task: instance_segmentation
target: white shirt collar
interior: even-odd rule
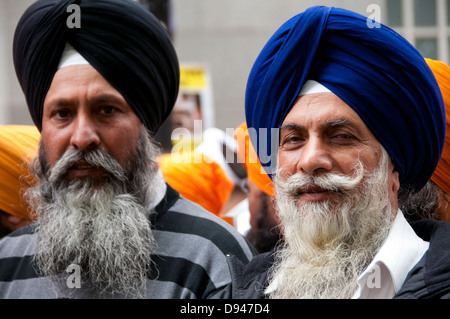
[[[422,257],[429,247],[429,242],[424,241],[416,235],[414,231],[404,217],[402,212],[399,210],[386,239],[380,250],[364,272],[358,277],[358,289],[352,298],[356,299],[371,298],[369,299],[381,298],[392,298],[399,290],[403,284],[406,277],[409,272]]]
[[[154,210],[164,197],[166,193],[167,187],[166,183],[163,177],[163,175],[160,169],[158,169],[158,170],[155,174],[154,179],[153,177],[152,183],[154,183],[154,187],[155,191],[156,191],[149,204],[149,208],[152,212],[152,213],[156,210]]]

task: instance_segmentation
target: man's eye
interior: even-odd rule
[[[348,139],[352,139],[353,137],[352,135],[346,134],[339,134],[335,135],[335,138]]]
[[[102,108],[103,113],[110,114],[113,112],[114,108],[111,106],[106,106]]]
[[[354,143],[358,140],[357,139],[354,135],[345,133],[340,133],[342,134],[336,134],[331,137],[331,141],[333,141],[337,143]]]
[[[57,111],[53,112],[53,116],[59,118],[67,118],[70,114],[70,112],[66,110],[55,110]]]
[[[292,137],[287,137],[285,140],[285,142],[296,142],[300,141],[300,138],[295,136],[290,136]]]
[[[118,111],[118,108],[114,106],[110,105],[107,105],[100,107],[98,112],[102,115],[114,115],[114,113]]]
[[[288,135],[282,139],[282,145],[297,144],[302,142],[303,140],[304,139],[299,136],[295,135]]]

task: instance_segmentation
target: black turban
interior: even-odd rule
[[[108,82],[120,92],[150,132],[155,133],[171,111],[177,97],[179,85],[179,64],[171,39],[163,26],[153,15],[139,4],[129,0],[51,0],[47,1],[41,0],[30,6],[21,17],[16,29],[13,46],[13,55],[16,74],[26,98],[31,116],[38,129],[42,130],[43,103],[59,63],[63,51],[67,43],[72,45]],[[68,24],[75,11],[67,7],[72,4],[79,5],[80,19],[79,29]]]

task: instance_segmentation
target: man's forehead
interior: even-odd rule
[[[330,128],[350,127],[354,127],[358,125],[352,121],[346,118],[337,118],[335,119],[326,119],[318,125],[318,127],[324,130]],[[307,129],[307,126],[301,124],[297,122],[287,122],[282,125],[280,129],[283,130],[294,130]]]
[[[319,117],[323,118],[323,121],[329,122],[333,122],[335,125],[342,121],[346,120],[352,122],[360,122],[364,123],[358,114],[347,104],[335,94],[331,92],[325,92],[321,93],[316,93],[299,96],[291,109],[287,115],[284,122],[288,119],[293,118],[297,118],[300,120],[314,119]]]
[[[94,68],[90,65],[86,64],[84,65],[71,65],[60,69],[56,72],[46,96],[47,100],[50,96],[61,95],[61,98],[68,97],[75,87],[84,87],[92,89],[101,88],[102,93],[113,95],[123,98],[123,96]]]

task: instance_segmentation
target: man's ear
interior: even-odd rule
[[[399,174],[399,173],[395,168],[395,166],[392,161],[389,161],[389,176],[388,183],[389,190],[388,188],[391,205],[395,212],[398,208],[398,195],[400,187]]]
[[[392,187],[392,191],[397,194],[400,188],[399,175],[398,171],[393,170],[392,173],[393,177]]]
[[[389,168],[391,181],[390,186],[391,187],[390,192],[391,190],[394,194],[398,194],[398,192],[400,188],[399,173],[396,169],[395,165],[392,159],[392,158],[389,157]]]

